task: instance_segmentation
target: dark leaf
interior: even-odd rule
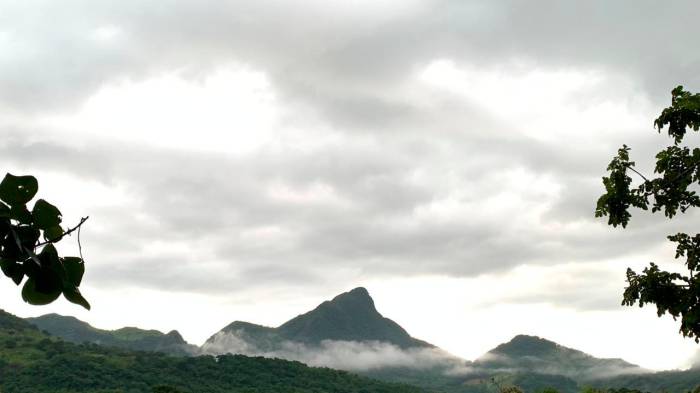
[[[10,218],[10,207],[8,206],[4,203],[0,202],[0,217],[3,218]]]
[[[63,294],[66,299],[71,302],[82,306],[88,310],[90,310],[91,307],[88,301],[85,299],[77,288],[73,288],[69,289],[64,289]]]
[[[58,225],[44,229],[44,236],[47,241],[55,242],[60,241],[63,236],[64,232],[64,231],[61,226]]]
[[[11,219],[15,220],[22,224],[26,224],[28,225],[32,223],[32,215],[26,207],[26,206],[22,204],[14,205],[10,208],[9,215]]]
[[[34,222],[40,229],[45,229],[57,226],[62,222],[62,216],[60,210],[51,204],[40,198],[35,204],[32,211]]]
[[[20,284],[24,276],[24,273],[22,265],[13,260],[7,259],[0,259],[0,267],[5,275],[10,278],[14,281],[16,285]]]
[[[71,286],[76,287],[80,286],[81,281],[85,270],[83,260],[78,257],[64,257],[62,260],[63,264],[66,274],[66,280]]]
[[[30,304],[35,305],[45,305],[51,303],[59,297],[61,293],[61,289],[57,288],[51,291],[40,290],[35,279],[30,277],[25,283],[22,290],[22,297],[24,301]]]
[[[35,196],[38,190],[38,183],[35,177],[31,176],[17,176],[7,173],[0,185],[0,199],[8,204],[12,206],[26,204]]]

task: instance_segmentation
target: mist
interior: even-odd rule
[[[404,349],[390,343],[375,341],[350,341],[324,340],[318,345],[309,345],[304,343],[286,340],[281,342],[275,350],[263,350],[241,337],[241,331],[219,332],[202,346],[202,354],[217,355],[230,353],[298,361],[311,366],[332,368],[350,371],[367,371],[385,368],[407,368],[419,370],[434,369],[441,369],[446,376],[469,372],[468,363],[438,348],[432,347],[417,347]]]

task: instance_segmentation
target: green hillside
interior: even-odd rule
[[[241,392],[274,392],[405,393],[422,392],[418,388],[381,382],[340,371],[321,368],[310,368],[300,363],[275,359],[253,358],[237,355],[189,357],[176,357],[153,352],[132,351],[89,344],[76,345],[47,335],[32,325],[0,310],[0,390],[4,393],[58,393],[79,392],[84,393],[153,392],[155,387],[163,385],[173,387],[182,392],[198,393]]]
[[[177,355],[192,355],[197,353],[198,347],[187,343],[178,332],[174,330],[166,334],[156,330],[145,330],[133,327],[127,327],[112,331],[95,328],[87,323],[70,316],[63,316],[56,314],[49,314],[34,318],[26,318],[26,320],[40,329],[67,341],[79,344],[87,342],[108,346],[145,351],[154,351]]]

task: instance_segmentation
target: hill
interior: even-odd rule
[[[541,374],[562,375],[581,381],[626,374],[645,374],[649,371],[620,359],[603,359],[594,357],[583,352],[560,345],[556,343],[536,336],[518,335],[508,342],[500,345],[485,354],[474,362],[475,367],[494,371],[521,372],[536,372]]]
[[[0,391],[7,393],[34,393],[79,392],[84,393],[153,392],[155,387],[166,385],[184,393],[255,392],[280,392],[399,393],[421,393],[419,388],[382,382],[335,370],[308,367],[300,363],[276,359],[254,358],[238,355],[186,357],[176,357],[154,352],[133,351],[90,344],[75,344],[47,335],[31,324],[0,310]]]
[[[106,346],[145,351],[154,351],[177,355],[192,355],[198,352],[198,347],[187,343],[178,332],[174,330],[166,334],[156,330],[145,330],[133,327],[127,327],[115,330],[104,330],[95,328],[87,323],[70,316],[63,316],[56,314],[49,314],[34,318],[26,318],[27,321],[52,335],[77,344],[87,342]]]

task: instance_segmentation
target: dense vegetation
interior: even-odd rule
[[[380,382],[341,371],[322,368],[310,368],[301,363],[272,359],[247,357],[239,355],[188,357],[175,357],[152,352],[129,351],[90,344],[76,345],[51,337],[24,321],[0,310],[0,391],[7,393],[55,393],[78,392],[85,393],[152,392],[158,387],[158,391],[203,392],[276,392],[403,393],[422,392],[417,388]]]

